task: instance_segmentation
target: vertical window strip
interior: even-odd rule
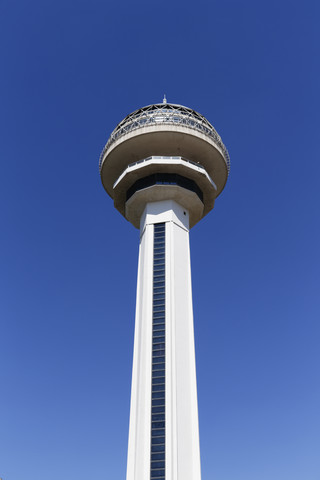
[[[159,223],[154,225],[153,266],[153,316],[152,320],[153,324],[152,333],[152,371],[151,418],[151,457],[150,480],[165,480],[165,223]]]

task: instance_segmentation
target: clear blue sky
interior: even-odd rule
[[[231,156],[231,176],[212,213],[191,231],[191,242],[201,448],[203,480],[320,480],[320,415],[319,184],[319,40],[318,36],[319,2],[233,0],[144,2],[96,0],[2,1],[0,5],[1,93],[0,124],[1,267],[0,344],[0,476],[5,480],[125,480],[139,232],[121,217],[102,188],[98,173],[98,156],[111,131],[124,116],[141,106],[162,101],[165,92],[169,102],[190,106],[207,117],[221,135]]]

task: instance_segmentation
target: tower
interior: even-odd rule
[[[189,243],[189,230],[213,208],[215,199],[222,191],[227,180],[230,164],[228,152],[214,128],[203,116],[191,109],[180,105],[168,104],[165,98],[163,103],[151,105],[137,110],[129,115],[115,128],[101,154],[99,166],[102,183],[108,194],[113,198],[116,209],[140,231],[140,239],[131,399],[127,471],[127,480],[197,480],[201,479],[192,301]]]

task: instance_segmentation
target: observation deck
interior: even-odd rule
[[[192,220],[193,225],[213,208],[214,200],[222,191],[226,183],[230,168],[230,160],[228,152],[219,135],[206,118],[197,112],[187,107],[173,104],[163,103],[150,105],[139,109],[130,114],[121,121],[111,134],[100,156],[99,167],[102,183],[106,191],[114,200],[116,208],[130,221],[138,227],[136,219],[133,223],[126,213],[127,190],[147,175],[167,172],[171,174],[183,174],[186,178],[194,182],[203,192],[203,206],[202,213]],[[161,157],[162,161],[153,162],[153,167],[146,171],[146,160],[151,158]],[[179,167],[176,171],[171,160],[175,157],[180,158]],[[206,185],[204,179],[206,175],[208,179]],[[195,164],[198,168],[189,168]],[[162,186],[162,192],[167,187]],[[134,169],[130,168],[135,165]]]

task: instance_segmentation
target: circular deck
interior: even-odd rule
[[[137,110],[129,115],[115,128],[101,154],[99,163],[100,173],[103,185],[110,196],[114,198],[113,186],[124,170],[131,164],[148,157],[157,155],[164,156],[179,156],[184,157],[204,167],[217,186],[217,196],[221,193],[227,180],[230,167],[230,159],[226,148],[217,132],[207,119],[193,110],[184,106],[169,104],[155,104]]]

